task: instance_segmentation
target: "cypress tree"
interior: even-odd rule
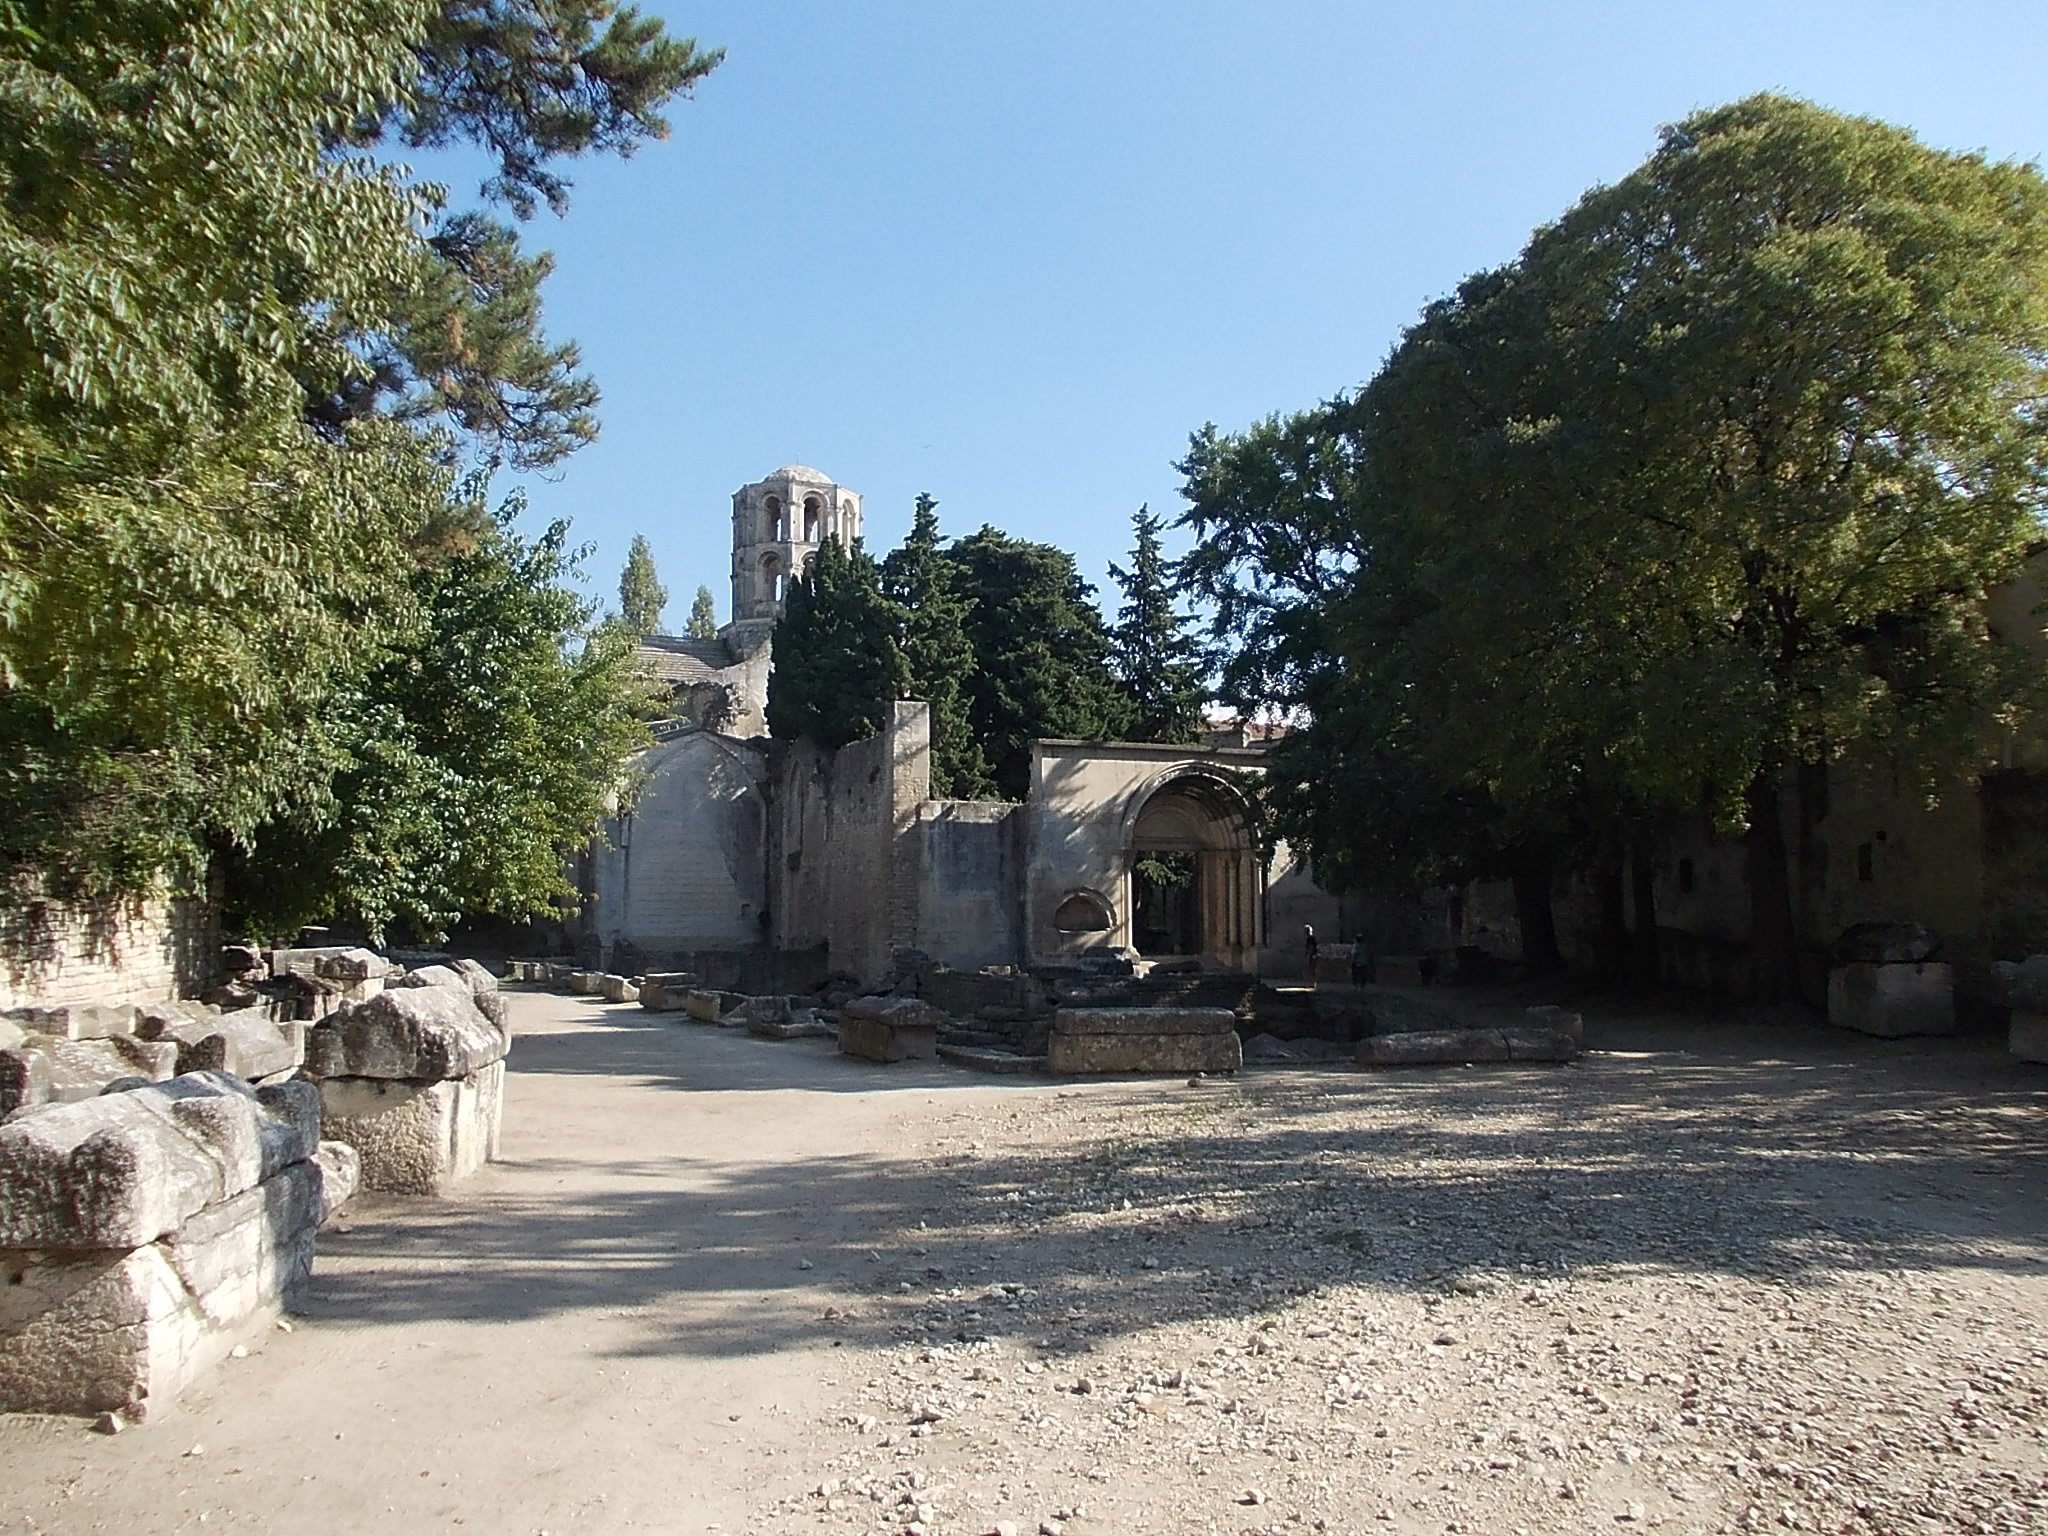
[[[965,629],[966,604],[955,589],[955,565],[940,548],[935,499],[921,492],[915,504],[913,526],[903,545],[888,556],[881,571],[886,594],[904,613],[902,647],[908,669],[909,695],[927,701],[931,712],[931,792],[941,798],[987,798],[995,792],[986,759],[968,718],[967,683],[975,668],[975,657]]]
[[[886,721],[892,702],[907,695],[909,675],[898,640],[903,614],[882,592],[877,565],[856,540],[850,548],[828,537],[789,588],[773,636],[774,667],[770,677],[766,711],[771,733],[779,738],[806,737],[831,750],[877,733]]]
[[[644,536],[636,533],[620,577],[619,589],[622,623],[633,635],[643,637],[659,632],[662,614],[667,600],[667,590],[660,584],[649,544]]]
[[[1160,520],[1143,505],[1134,516],[1136,541],[1129,569],[1112,564],[1109,570],[1126,598],[1109,633],[1113,666],[1130,702],[1129,738],[1142,742],[1185,743],[1198,739],[1203,691],[1199,645],[1189,630],[1190,620],[1177,609],[1175,593],[1158,538]]]

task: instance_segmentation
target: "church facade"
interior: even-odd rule
[[[861,497],[813,469],[789,465],[733,494],[732,618],[713,643],[652,636],[641,653],[648,670],[668,685],[675,713],[642,763],[642,790],[593,855],[588,927],[610,969],[687,969],[762,985],[837,969],[870,981],[889,969],[894,951],[913,948],[954,969],[1047,964],[1106,949],[1193,960],[1207,968],[1258,971],[1276,898],[1289,923],[1334,919],[1334,905],[1281,857],[1282,878],[1271,884],[1245,787],[1263,755],[1257,745],[1170,746],[1052,741],[1035,743],[1030,791],[1022,802],[944,800],[931,797],[929,710],[919,701],[900,701],[880,734],[835,751],[767,738],[765,711],[774,624],[786,586],[825,539],[861,535]]]

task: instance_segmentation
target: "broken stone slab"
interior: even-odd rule
[[[1858,963],[1831,969],[1828,981],[1828,1020],[1832,1024],[1883,1038],[1924,1035],[1954,1035],[1958,1030],[1952,967],[1945,963]]]
[[[361,946],[319,946],[274,950],[269,963],[273,977],[281,977],[290,974],[317,977],[343,983],[354,983],[387,978],[395,968],[387,958]]]
[[[784,1018],[747,1019],[746,1026],[749,1033],[762,1038],[780,1040],[807,1038],[832,1038],[837,1032],[833,1026],[821,1019],[815,1010],[806,1008],[792,1008]]]
[[[372,1078],[396,1080],[437,1081],[465,1077],[503,1058],[509,1047],[507,1036],[480,1011],[466,983],[395,988],[335,1011],[308,1031],[304,1069],[313,1078]]]
[[[608,1003],[623,1003],[637,1000],[638,988],[631,978],[614,973],[606,973],[601,979],[601,994]]]
[[[497,1156],[502,1116],[504,1065],[499,1059],[461,1078],[429,1082],[350,1077],[327,1079],[320,1086],[323,1137],[348,1144],[359,1155],[361,1188],[388,1193],[438,1195]]]
[[[700,977],[692,972],[651,973],[643,977],[638,993],[638,1001],[643,1008],[652,1011],[681,1011],[685,1009],[690,991],[698,985]]]
[[[1350,1054],[1349,1050],[1335,1042],[1312,1037],[1283,1040],[1271,1033],[1259,1033],[1243,1039],[1242,1056],[1246,1065],[1264,1064],[1287,1065],[1347,1059]]]
[[[361,1185],[361,1156],[354,1146],[337,1140],[327,1139],[319,1141],[311,1162],[319,1180],[318,1201],[318,1225],[324,1225],[341,1210]]]
[[[1357,1004],[1365,1018],[1367,1032],[1373,1034],[1429,1032],[1455,1032],[1472,1027],[1466,1017],[1449,1009],[1424,1000],[1381,991],[1368,991],[1358,995]]]
[[[268,964],[260,950],[254,945],[235,943],[222,944],[219,954],[222,973],[232,977],[237,977],[268,972]]]
[[[159,1012],[145,1019],[140,1030],[146,1039],[170,1042],[176,1051],[176,1072],[222,1071],[253,1081],[294,1070],[302,1058],[302,1050],[285,1027],[272,1020],[265,1009],[255,1008],[231,1013],[193,1017]]]
[[[583,971],[571,971],[566,978],[567,991],[575,995],[596,995],[601,989],[602,973]]]
[[[700,1022],[715,1024],[720,1023],[726,1014],[739,1008],[748,1000],[743,994],[707,989],[692,989],[685,994],[684,1007],[689,1017]]]
[[[179,1075],[179,1049],[174,1043],[142,1041],[129,1035],[98,1039],[76,1040],[48,1037],[32,1042],[31,1048],[40,1048],[50,1059],[50,1103],[74,1102],[99,1095],[110,1084],[123,1078],[140,1077],[153,1084]]]
[[[0,1050],[0,1118],[26,1108],[47,1104],[51,1098],[51,1068],[49,1059],[43,1051],[25,1047],[18,1049]]]
[[[7,1017],[27,1031],[73,1041],[96,1040],[135,1034],[141,1011],[134,1005],[85,1003],[19,1007],[8,1011]]]
[[[133,1091],[50,1107],[0,1127],[0,1248],[133,1248],[172,1232],[192,1213],[253,1187],[281,1168],[309,1157],[317,1141],[318,1095],[308,1083],[291,1082],[258,1091],[221,1073],[196,1073]]]
[[[1990,967],[1993,999],[1999,1006],[2035,1014],[2048,1014],[2048,954],[2032,956],[2020,962],[1998,961]]]
[[[1046,1055],[1006,1050],[999,1047],[942,1042],[935,1048],[938,1058],[951,1064],[972,1070],[1004,1074],[1017,1074],[1046,1070]]]

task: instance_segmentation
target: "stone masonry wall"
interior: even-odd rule
[[[124,1003],[157,1001],[195,994],[211,984],[219,937],[211,909],[199,900],[155,898],[83,908],[52,901],[34,903],[0,922],[0,1010],[33,1004],[50,1005],[83,1002]]]

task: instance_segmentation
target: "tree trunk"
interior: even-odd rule
[[[1638,847],[1631,853],[1631,871],[1634,924],[1632,954],[1634,975],[1640,986],[1651,987],[1661,982],[1661,960],[1655,897],[1655,867],[1645,849]]]
[[[1595,863],[1593,875],[1598,923],[1597,975],[1602,982],[1616,981],[1623,975],[1628,949],[1622,858],[1619,844],[1603,838]]]
[[[1745,838],[1747,883],[1749,888],[1751,919],[1752,992],[1756,1002],[1773,1003],[1796,997],[1798,983],[1796,938],[1777,774],[1768,767],[1757,774],[1748,794],[1749,828]]]
[[[1525,976],[1548,974],[1562,969],[1563,963],[1557,940],[1552,905],[1552,872],[1549,856],[1541,853],[1524,853],[1516,859],[1511,873],[1522,943],[1522,968]]]

